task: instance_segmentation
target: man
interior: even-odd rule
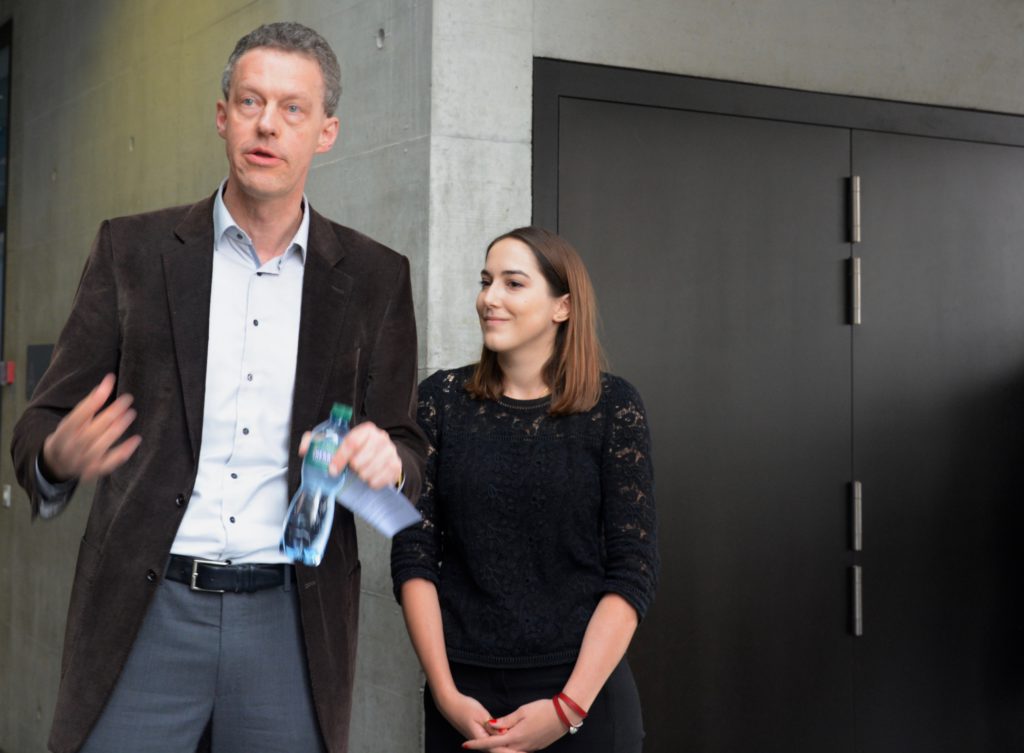
[[[29,494],[35,516],[51,517],[64,508],[78,480],[99,480],[77,563],[67,625],[61,681],[49,746],[57,753],[184,753],[194,750],[203,732],[214,752],[347,750],[360,574],[353,517],[339,507],[324,560],[318,568],[291,567],[277,548],[289,498],[299,484],[302,433],[327,416],[333,401],[353,404],[358,422],[333,458],[336,470],[346,465],[376,489],[399,481],[413,498],[420,487],[425,444],[413,418],[417,353],[408,263],[404,257],[313,212],[302,193],[314,154],[329,151],[337,136],[340,71],[331,47],[315,32],[298,24],[270,24],[242,37],[228,61],[215,119],[228,156],[228,177],[213,197],[197,204],[103,222],[49,369],[15,429],[12,450],[19,480]]]

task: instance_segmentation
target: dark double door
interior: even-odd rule
[[[663,573],[657,601],[630,652],[644,702],[649,752],[764,753],[768,751],[999,751],[1024,749],[1020,558],[1013,540],[1024,533],[1018,473],[1024,402],[1024,153],[1024,126],[992,115],[943,139],[929,120],[919,136],[913,108],[818,97],[729,85],[538,61],[535,131],[535,220],[561,231],[581,248],[595,282],[612,369],[636,383],[645,397],[653,431]],[[863,549],[853,550],[852,482],[863,494]],[[851,258],[860,258],[862,325],[852,325]],[[852,243],[850,184],[861,177],[861,243]],[[876,127],[894,120],[911,125],[891,133]],[[864,634],[853,634],[859,612]]]

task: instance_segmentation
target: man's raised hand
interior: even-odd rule
[[[134,399],[128,394],[121,395],[104,409],[117,381],[113,374],[107,374],[99,384],[63,418],[54,431],[44,441],[40,462],[43,473],[50,481],[59,482],[76,478],[86,482],[110,473],[129,459],[141,442],[141,436],[134,435],[117,444],[136,417],[136,411],[130,407]]]

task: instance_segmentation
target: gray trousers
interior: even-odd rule
[[[213,753],[320,753],[324,750],[311,695],[296,593],[290,585],[246,594],[215,594],[190,591],[187,585],[165,580],[159,587],[115,689],[81,753],[193,753],[208,723],[212,723],[211,749]]]

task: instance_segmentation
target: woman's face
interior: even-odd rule
[[[489,251],[484,268],[481,272],[481,288],[476,304],[485,346],[503,358],[535,358],[542,366],[552,353],[558,325],[569,318],[569,295],[554,296],[537,263],[533,251],[523,242],[513,238],[505,238],[494,244]]]

